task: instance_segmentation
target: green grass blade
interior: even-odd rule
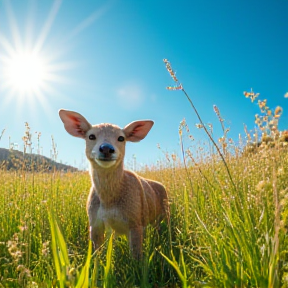
[[[62,275],[61,269],[61,265],[57,250],[56,231],[54,218],[52,218],[52,214],[48,211],[49,220],[51,233],[51,243],[52,253],[54,261],[57,278],[57,279],[61,279],[61,273]],[[62,286],[60,282],[60,286],[63,287],[63,284]]]
[[[57,244],[59,248],[59,256],[62,265],[67,267],[70,266],[68,255],[68,251],[67,246],[62,233],[57,222],[58,221],[55,221],[55,225]]]
[[[67,269],[70,265],[69,263],[68,254],[67,250],[66,243],[62,234],[55,218],[52,212],[48,210],[48,216],[50,225],[51,233],[51,242],[53,258],[54,260],[57,277],[58,280],[61,288],[64,287],[66,279],[66,273]]]
[[[109,239],[106,255],[106,264],[104,268],[104,282],[103,286],[104,288],[108,288],[110,280],[109,282],[110,276],[109,278],[110,272],[110,271],[112,264],[112,255],[113,241],[114,233],[112,233]]]
[[[95,287],[97,287],[93,285],[96,285],[96,283],[98,276],[98,261],[99,261],[97,257],[97,255],[94,259],[94,265],[91,275],[91,288]]]
[[[174,268],[178,275],[182,283],[182,287],[185,288],[189,287],[187,285],[186,272],[185,268],[183,268],[185,272],[184,273],[184,274],[182,273],[180,268],[177,262],[174,257],[173,253],[171,250],[171,254],[173,258],[173,261],[171,260],[165,255],[160,251],[159,252],[166,261]],[[182,259],[183,254],[181,250],[181,260],[183,265],[184,263],[183,267],[185,267],[184,260],[185,259]]]
[[[82,269],[76,285],[75,288],[82,288],[89,287],[89,271],[91,259],[92,247],[92,243],[93,242],[89,241],[89,244],[87,257],[86,262]]]

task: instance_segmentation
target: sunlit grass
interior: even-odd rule
[[[163,170],[146,167],[140,174],[163,182],[168,189],[170,198],[172,251],[170,249],[167,225],[163,223],[159,235],[151,228],[147,230],[143,267],[134,263],[130,256],[127,241],[123,238],[114,240],[112,254],[107,252],[105,244],[91,261],[91,268],[97,276],[94,287],[129,287],[143,283],[151,286],[156,283],[161,287],[167,287],[171,284],[186,287],[196,285],[210,287],[278,287],[284,279],[288,257],[285,247],[288,243],[286,234],[287,224],[288,161],[287,150],[271,148],[262,152],[231,158],[227,161],[237,189],[232,189],[224,167],[216,160],[192,165],[187,158],[187,170],[178,164],[180,159],[167,155],[171,162],[162,163]],[[6,287],[24,287],[33,282],[49,287],[58,283],[56,269],[53,257],[47,207],[53,210],[57,218],[67,246],[69,258],[69,273],[80,273],[88,248],[88,228],[85,204],[90,184],[88,173],[34,173],[22,171],[12,172],[2,170],[0,180],[0,262],[1,283]],[[107,273],[107,254],[112,260],[110,282],[104,277]],[[165,260],[161,254],[165,256],[173,262],[172,266]],[[178,278],[181,270],[182,277]]]

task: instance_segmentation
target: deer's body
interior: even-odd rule
[[[149,120],[132,122],[123,129],[111,124],[106,124],[92,125],[81,115],[73,111],[60,110],[59,114],[64,124],[67,131],[74,136],[86,139],[86,155],[90,163],[90,171],[92,186],[88,197],[87,206],[87,210],[90,228],[90,236],[96,249],[103,243],[104,239],[105,228],[110,227],[118,234],[126,234],[134,257],[141,257],[143,237],[143,228],[150,223],[155,223],[168,216],[169,218],[167,193],[163,185],[158,182],[143,178],[132,172],[124,170],[123,165],[123,161],[125,153],[125,141],[131,141],[136,142],[142,140],[147,134],[154,123]]]

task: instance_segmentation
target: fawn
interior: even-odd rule
[[[169,219],[169,213],[167,192],[162,184],[139,176],[133,172],[124,170],[124,165],[125,145],[126,141],[137,142],[145,138],[155,122],[148,120],[135,121],[129,124],[123,129],[115,125],[104,123],[96,125],[92,125],[80,114],[76,112],[60,109],[59,114],[67,132],[73,136],[85,139],[86,143],[86,155],[90,163],[90,172],[92,185],[87,202],[87,211],[89,220],[90,232],[90,237],[96,250],[103,243],[104,237],[105,227],[111,227],[118,234],[126,234],[132,254],[136,258],[142,258],[143,229],[150,223],[158,223],[164,218]]]

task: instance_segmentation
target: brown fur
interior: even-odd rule
[[[118,234],[123,234],[127,235],[130,247],[135,258],[141,257],[142,252],[143,232],[143,228],[150,223],[155,223],[166,217],[169,217],[168,203],[166,190],[162,184],[139,176],[133,172],[124,170],[123,165],[123,161],[125,153],[125,142],[128,141],[136,142],[142,140],[147,134],[154,123],[150,120],[136,121],[129,124],[123,129],[111,124],[106,124],[92,125],[81,115],[73,111],[60,110],[59,114],[63,122],[68,133],[74,136],[86,139],[86,155],[90,163],[90,172],[92,185],[87,202],[87,211],[89,219],[90,231],[90,236],[96,249],[103,243],[104,239],[105,227],[110,227]],[[115,150],[112,154],[99,152],[103,143],[111,145]],[[95,140],[88,139],[91,134],[95,135]],[[125,141],[119,141],[119,136],[125,137]],[[101,155],[107,157],[101,162]]]

